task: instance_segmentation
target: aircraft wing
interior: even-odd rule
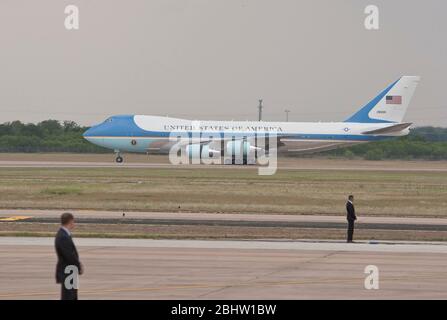
[[[363,132],[362,134],[371,135],[381,135],[385,134],[396,133],[404,130],[408,128],[413,124],[411,123],[401,123],[403,124],[399,124],[391,126],[384,128],[374,130],[370,131]]]

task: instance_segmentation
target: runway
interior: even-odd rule
[[[365,243],[349,244],[333,242],[249,241],[135,240],[115,239],[75,239],[86,271],[80,282],[80,299],[358,299],[447,299],[447,272],[445,268],[447,261],[447,245],[440,243],[397,243],[369,244]],[[53,279],[55,260],[52,238],[0,238],[0,299],[57,299],[59,290]],[[379,269],[380,290],[365,290],[364,285],[365,277],[364,270],[367,265],[376,265]]]
[[[84,162],[62,161],[0,161],[0,168],[115,168],[174,168],[180,166],[175,166],[168,163],[129,163],[117,164],[113,162]],[[189,168],[200,167],[191,165],[187,167]]]
[[[135,161],[130,161],[120,164],[115,163],[112,158],[110,161],[97,160],[95,157],[92,161],[88,161],[89,157],[83,158],[73,156],[74,159],[79,158],[78,162],[63,157],[59,161],[57,154],[54,160],[48,160],[46,156],[43,160],[15,160],[11,159],[5,160],[0,160],[0,168],[96,168],[156,168],[161,169],[165,168],[174,169],[201,169],[205,168],[222,169],[234,169],[255,170],[260,166],[224,165],[202,165],[198,164],[176,165],[169,163],[168,156],[162,157],[158,155],[155,159],[134,156],[133,154],[131,159],[138,159]],[[278,158],[278,168],[282,170],[326,170],[349,171],[371,171],[394,172],[447,172],[447,161],[383,161],[338,160],[326,159],[308,159]]]
[[[189,225],[222,226],[266,227],[315,228],[325,228],[346,229],[346,220],[344,216],[326,216],[270,214],[235,214],[213,213],[191,213],[169,212],[124,212],[124,218],[122,211],[101,211],[85,210],[83,211],[74,211],[78,223],[105,224],[136,224],[159,225]],[[441,218],[409,218],[387,217],[361,217],[357,223],[357,228],[361,229],[382,230],[416,230],[439,231],[447,231],[447,219]],[[62,210],[8,210],[2,209],[0,213],[0,223],[13,221],[35,223],[58,223]]]

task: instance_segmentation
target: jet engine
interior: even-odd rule
[[[218,156],[222,153],[218,150],[212,149],[209,145],[197,144],[189,144],[191,145],[187,145],[185,150],[187,154],[190,159],[195,158],[193,159],[212,158]]]

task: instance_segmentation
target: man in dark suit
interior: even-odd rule
[[[74,216],[70,213],[64,213],[61,217],[61,226],[57,233],[55,240],[55,247],[58,259],[56,269],[56,282],[61,285],[61,300],[78,300],[78,290],[77,286],[78,280],[78,275],[84,274],[83,265],[81,264],[77,250],[73,241],[71,233],[75,226]]]
[[[354,224],[357,219],[355,212],[355,208],[353,203],[354,201],[354,197],[355,196],[351,195],[348,197],[348,201],[346,205],[347,213],[348,228],[347,237],[347,242],[352,244],[353,240],[354,228]]]

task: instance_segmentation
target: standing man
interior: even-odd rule
[[[354,228],[354,224],[357,219],[357,218],[355,214],[355,208],[353,203],[354,201],[354,197],[355,196],[351,195],[348,197],[348,201],[346,205],[347,213],[348,227],[347,238],[347,242],[352,244],[353,240]]]
[[[78,275],[83,274],[83,267],[79,259],[79,255],[72,239],[72,235],[71,234],[75,226],[74,217],[71,213],[63,213],[61,216],[61,226],[55,238],[55,247],[58,259],[56,269],[56,282],[61,285],[61,300],[78,300],[78,290],[77,286],[78,280]]]

